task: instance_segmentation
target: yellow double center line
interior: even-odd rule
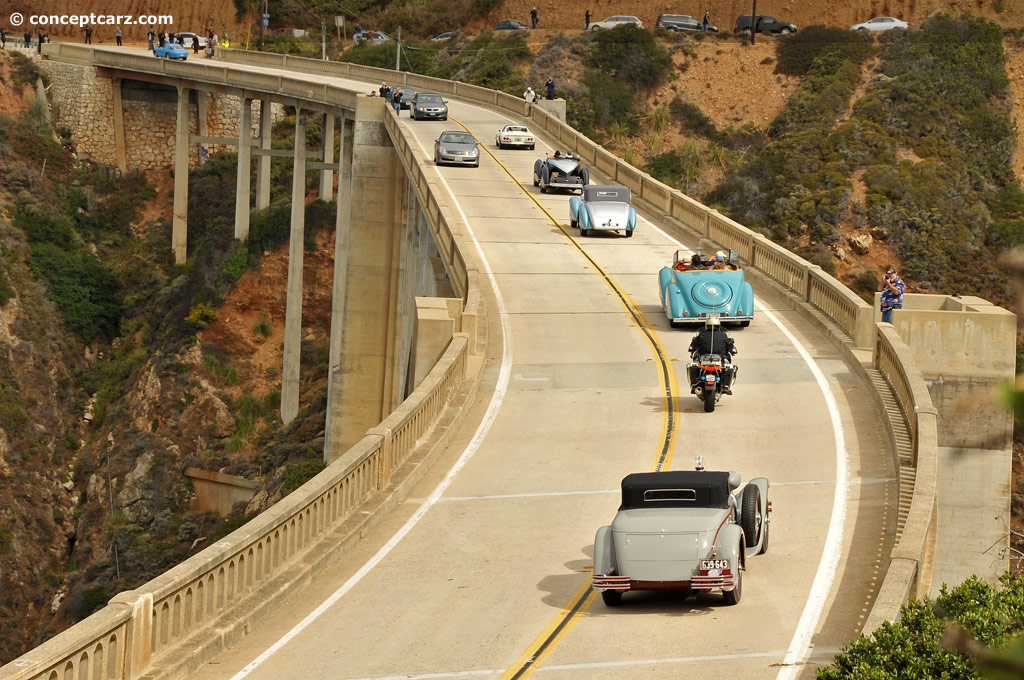
[[[654,472],[670,467],[675,444],[679,417],[679,387],[675,372],[671,367],[667,352],[644,315],[615,280],[607,273],[538,199],[487,147],[481,143],[480,147],[511,180],[540,210],[590,264],[612,290],[649,345],[657,361],[662,407],[663,421],[661,442],[652,465]],[[576,592],[567,604],[544,630],[528,647],[520,659],[501,676],[503,680],[527,678],[564,638],[597,597],[589,579]],[[455,123],[471,134],[469,128],[459,120],[452,118]]]

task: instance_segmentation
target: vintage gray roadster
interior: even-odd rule
[[[555,189],[580,190],[581,194],[584,187],[589,184],[589,171],[582,166],[580,158],[572,153],[556,150],[553,155],[535,161],[533,177],[533,186],[539,186],[542,193],[546,193],[550,190]]]
[[[593,590],[600,591],[607,606],[619,605],[624,593],[633,590],[722,591],[725,604],[738,604],[742,593],[742,576],[748,557],[768,550],[771,504],[768,498],[769,481],[764,478],[756,478],[747,483],[739,494],[740,478],[736,472],[705,471],[698,456],[696,470],[628,474],[621,482],[621,505],[611,525],[600,528],[595,536]]]
[[[630,189],[619,185],[589,185],[584,188],[579,197],[573,196],[570,200],[570,226],[580,228],[581,236],[589,236],[594,230],[618,231],[627,237],[632,236],[636,226],[636,210],[631,206]]]

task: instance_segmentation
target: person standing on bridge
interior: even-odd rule
[[[881,321],[885,323],[892,323],[893,309],[902,309],[903,296],[905,289],[905,284],[899,276],[897,271],[894,266],[889,266],[881,283]]]
[[[87,24],[85,27],[85,44],[92,44],[92,37],[93,29],[91,25]]]
[[[123,36],[121,27],[118,25],[115,31],[116,45],[118,46],[122,46],[122,38]]]
[[[585,26],[584,30],[589,30],[591,17],[591,11],[587,8],[585,14]]]
[[[6,44],[7,36],[6,32],[2,26],[0,26],[0,49],[6,49]]]
[[[391,94],[392,100],[392,104],[396,114],[396,117],[400,117],[401,107],[401,103],[404,93],[402,89],[396,85]]]
[[[555,89],[556,87],[555,82],[552,77],[549,76],[545,82],[546,94],[546,99],[551,100],[555,99]]]
[[[151,51],[155,48],[156,34],[155,32],[151,27],[147,34],[148,45],[148,49]]]
[[[198,54],[200,48],[199,39],[199,35],[192,35],[192,48],[194,54]]]

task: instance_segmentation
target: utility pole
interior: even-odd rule
[[[757,5],[757,0],[753,0],[752,16],[751,27],[751,45],[755,44],[756,35],[757,31],[757,13],[756,9]]]
[[[395,70],[400,71],[401,38],[401,26],[399,26],[397,31],[396,50],[396,55]]]

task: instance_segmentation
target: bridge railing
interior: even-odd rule
[[[449,208],[438,203],[420,166],[414,162],[409,168],[429,222],[438,239],[464,303],[461,328],[426,378],[391,414],[320,474],[230,535],[135,590],[118,593],[105,608],[0,669],[0,679],[108,678],[115,680],[141,677],[161,657],[186,644],[196,648],[195,637],[216,626],[220,632],[199,644],[209,653],[217,650],[232,633],[227,613],[246,597],[282,578],[282,573],[295,567],[296,558],[358,514],[358,509],[392,483],[393,472],[413,457],[467,377],[469,356],[476,353],[476,329],[480,302],[478,272],[466,265],[458,235],[449,227]],[[236,80],[222,64],[173,64],[136,55],[108,55],[87,47],[54,44],[60,57],[144,72],[229,81],[233,86],[260,87],[318,100],[336,96],[324,85],[291,78],[239,72]],[[400,132],[394,141],[405,161],[413,159],[412,150]],[[252,607],[257,610],[270,604],[262,597]]]

